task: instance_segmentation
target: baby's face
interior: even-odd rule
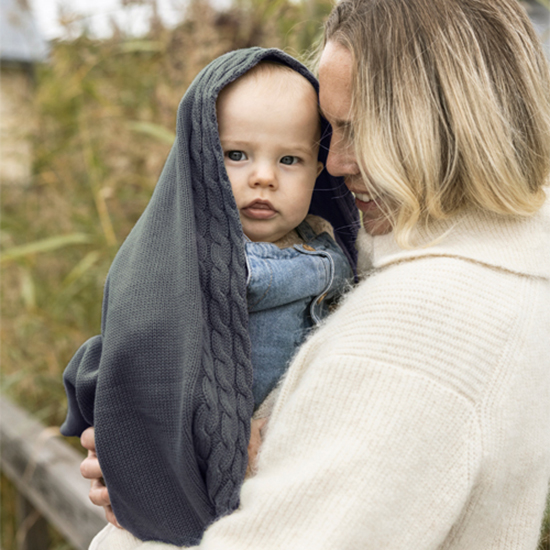
[[[307,215],[316,178],[322,169],[322,164],[318,162],[319,120],[316,95],[312,86],[301,76],[275,70],[256,74],[238,81],[223,91],[218,98],[217,110],[220,139],[224,155],[225,165],[239,212],[244,233],[253,241],[273,242],[279,239],[302,222]]]

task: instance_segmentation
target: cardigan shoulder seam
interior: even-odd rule
[[[377,363],[385,368],[389,368],[395,371],[400,371],[408,376],[424,380],[436,387],[450,393],[459,398],[467,404],[468,408],[472,408],[473,412],[476,408],[476,400],[467,394],[454,387],[451,383],[427,374],[424,372],[415,372],[409,368],[401,365],[396,365],[388,362],[383,364],[377,361]],[[338,353],[338,357],[351,359],[355,361],[361,360],[361,357],[348,353]]]

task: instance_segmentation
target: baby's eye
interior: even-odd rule
[[[283,157],[280,160],[281,163],[287,165],[292,165],[298,162],[299,162],[299,158],[295,156],[288,155]]]
[[[236,161],[240,161],[245,160],[247,159],[246,155],[243,151],[233,150],[232,151],[228,151],[226,152],[226,156],[229,160]]]

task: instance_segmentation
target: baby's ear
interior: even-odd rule
[[[320,161],[318,161],[317,166],[317,177],[319,176],[322,171],[324,167],[323,163]]]

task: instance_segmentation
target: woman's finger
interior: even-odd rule
[[[88,457],[81,462],[80,469],[81,474],[84,478],[92,480],[102,478],[102,473],[97,456],[94,452],[90,451],[88,453]]]
[[[107,506],[111,505],[108,491],[101,479],[94,479],[91,481],[91,485],[89,493],[89,497],[92,503],[98,506]]]
[[[80,441],[82,446],[89,451],[96,452],[95,441],[95,431],[94,427],[88,427],[81,435]]]
[[[108,491],[104,483],[102,478],[98,479],[92,479],[89,494],[89,498],[94,505],[101,506],[104,508],[105,517],[108,522],[120,529],[123,529],[118,522],[110,504],[110,500]]]
[[[105,516],[108,522],[112,524],[116,527],[120,529],[123,529],[117,521],[111,506],[109,504],[108,506],[104,506],[105,514]]]

